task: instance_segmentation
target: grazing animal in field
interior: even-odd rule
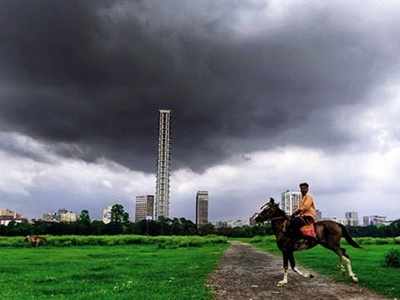
[[[353,282],[358,282],[357,276],[353,273],[350,258],[347,254],[345,249],[340,247],[340,241],[343,236],[349,244],[356,248],[361,248],[352,238],[344,226],[336,222],[327,220],[314,223],[316,235],[316,240],[311,240],[293,237],[286,229],[290,222],[290,218],[284,211],[280,209],[278,204],[270,197],[270,201],[260,208],[263,210],[256,216],[255,221],[258,222],[271,221],[272,228],[276,237],[277,244],[283,255],[284,279],[278,282],[278,287],[287,284],[288,262],[290,263],[292,270],[303,277],[312,278],[312,274],[305,274],[296,268],[293,252],[295,251],[309,249],[319,244],[326,248],[331,250],[337,254],[339,258],[339,262],[338,266],[342,271],[346,271]]]
[[[31,243],[31,246],[34,247],[39,247],[41,245],[45,245],[47,243],[47,239],[44,237],[43,237],[36,235],[29,235],[25,237],[24,241],[27,242]]]

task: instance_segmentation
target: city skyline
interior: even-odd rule
[[[371,215],[358,215],[358,211],[347,211],[337,216],[334,215],[322,216],[322,212],[317,208],[317,220],[333,220],[343,224],[343,225],[358,226],[377,225],[384,224],[388,225],[392,222],[400,219],[397,217],[390,220],[385,216],[375,214]],[[192,221],[197,225],[206,223],[233,222],[239,221],[243,223],[248,223],[248,218],[251,226],[251,219],[255,217],[258,213],[254,213],[250,216],[239,216],[209,220],[208,215],[209,206],[208,203],[208,191],[198,191],[196,194],[195,215],[195,219],[185,218]],[[155,208],[154,195],[142,195],[136,196],[133,213],[128,215],[133,222],[137,222],[146,219],[155,219],[154,210]],[[281,199],[279,205],[282,210],[288,215],[296,209],[298,205],[300,192],[295,192],[287,190],[281,193]],[[60,214],[73,214],[73,220],[78,220],[78,213],[62,208],[53,213],[43,213],[41,217],[35,217],[31,220],[41,220],[53,222],[58,220]],[[121,204],[116,202],[102,209],[102,213],[100,218],[105,223],[109,223],[111,219],[111,209],[114,204]],[[12,216],[28,220],[21,214],[7,208],[0,208],[0,216],[8,217]],[[171,216],[171,218],[180,218],[185,216]],[[99,217],[94,217],[93,220],[99,220]],[[81,208],[81,211],[86,210]],[[123,208],[129,210],[130,208]],[[91,216],[90,210],[89,215]]]
[[[270,196],[279,201],[282,190],[297,190],[299,182],[308,181],[318,209],[328,216],[341,216],[344,212],[357,210],[360,216],[382,215],[392,220],[399,217],[397,176],[400,172],[400,138],[397,119],[400,114],[399,10],[394,2],[363,1],[362,5],[343,1],[316,2],[247,0],[233,2],[224,0],[184,1],[79,1],[74,5],[47,0],[37,2],[7,1],[2,7],[2,33],[0,47],[0,168],[7,171],[0,173],[0,206],[17,211],[30,218],[65,207],[74,211],[87,209],[98,219],[102,208],[118,201],[132,213],[135,195],[153,194],[157,175],[155,161],[157,157],[158,109],[167,108],[173,110],[173,164],[170,172],[171,190],[170,217],[181,216],[195,220],[193,197],[198,190],[211,191],[209,220],[234,219],[252,215]]]

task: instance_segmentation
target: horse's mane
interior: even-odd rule
[[[278,206],[280,205],[276,205],[277,211],[279,212],[279,216],[286,217],[284,218],[289,219],[289,215],[287,215],[285,211]]]

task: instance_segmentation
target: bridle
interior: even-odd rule
[[[283,219],[287,219],[287,217],[285,216],[277,216],[279,217],[274,217],[269,220],[272,221]]]

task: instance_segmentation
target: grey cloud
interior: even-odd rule
[[[364,102],[369,93],[397,74],[399,62],[396,20],[392,17],[382,22],[366,22],[369,13],[365,7],[349,6],[348,11],[359,12],[359,20],[336,4],[308,6],[293,5],[287,16],[277,24],[274,20],[257,16],[260,10],[272,9],[269,1],[70,1],[42,1],[38,3],[12,0],[4,2],[0,15],[0,51],[0,88],[1,103],[0,123],[5,129],[16,130],[56,145],[71,145],[57,150],[61,154],[93,161],[101,157],[107,157],[134,169],[153,171],[155,167],[157,109],[167,107],[173,109],[173,156],[175,167],[187,166],[199,171],[236,153],[275,147],[292,143],[328,149],[347,144],[352,137],[336,130],[332,114],[338,105]],[[253,21],[254,32],[242,32],[240,24],[242,15]],[[320,112],[318,120],[310,120],[310,112]]]

